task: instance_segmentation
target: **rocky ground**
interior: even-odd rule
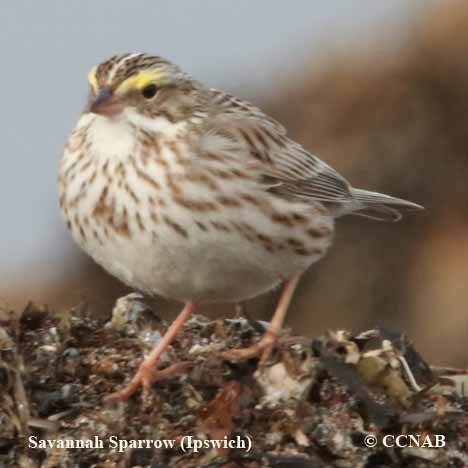
[[[191,319],[163,359],[162,367],[184,360],[190,363],[185,372],[155,385],[150,400],[142,402],[139,393],[126,402],[112,402],[107,398],[133,375],[146,352],[160,339],[167,325],[134,294],[119,300],[109,321],[88,316],[84,305],[57,314],[31,304],[19,315],[15,313],[0,322],[0,467],[153,467],[192,467],[219,468],[252,467],[317,468],[468,467],[468,377],[466,371],[430,367],[404,336],[379,330],[370,330],[355,336],[345,331],[331,332],[315,339],[293,336],[287,331],[282,335],[279,346],[267,364],[259,369],[257,360],[237,364],[223,361],[219,351],[251,344],[259,338],[266,324],[241,318],[232,320],[210,320],[198,314]],[[416,434],[425,447],[383,447],[383,437]],[[212,440],[235,441],[235,448],[209,446]],[[195,450],[186,446],[189,437],[208,446]],[[445,436],[445,447],[435,448],[437,435]],[[173,441],[174,447],[153,447],[163,440]],[[96,447],[71,448],[78,440]],[[151,446],[134,446],[146,439]],[[365,447],[374,437],[375,447]]]

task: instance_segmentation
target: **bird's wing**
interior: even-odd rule
[[[241,100],[221,91],[212,90],[213,126],[221,132],[230,134],[233,140],[238,141],[255,162],[264,181],[273,190],[303,198],[326,202],[345,203],[353,200],[349,183],[331,167],[317,157],[307,151],[299,144],[288,138],[285,128],[281,124],[264,114],[261,110],[249,103]]]

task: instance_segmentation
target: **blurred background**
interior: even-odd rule
[[[96,314],[109,314],[115,298],[129,291],[97,267],[75,247],[60,219],[56,189],[57,168],[63,145],[82,108],[87,90],[86,75],[90,67],[118,51],[147,51],[170,58],[199,79],[257,103],[288,127],[292,136],[335,167],[355,185],[410,199],[427,207],[426,212],[408,215],[400,224],[385,224],[352,217],[339,220],[335,244],[327,257],[310,269],[301,285],[287,321],[294,331],[313,336],[329,328],[347,328],[357,331],[377,325],[405,331],[433,364],[467,365],[468,309],[468,3],[463,0],[393,0],[379,3],[372,0],[297,0],[293,2],[247,1],[125,1],[37,2],[23,0],[0,3],[0,54],[3,63],[0,78],[0,119],[3,124],[0,187],[0,309],[21,309],[30,299],[59,310],[85,300]],[[278,294],[274,292],[246,305],[252,317],[269,318]],[[180,305],[160,301],[156,311],[171,319]],[[210,314],[233,315],[231,305],[207,309]]]

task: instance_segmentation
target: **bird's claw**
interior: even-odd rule
[[[109,396],[110,401],[125,401],[137,391],[139,387],[142,387],[142,396],[143,402],[149,398],[152,386],[158,381],[164,380],[191,367],[193,363],[187,361],[183,361],[172,365],[162,370],[154,369],[153,366],[143,362],[140,366],[137,372],[129,384],[125,388]]]
[[[277,335],[267,331],[259,342],[247,348],[235,349],[221,353],[222,358],[231,362],[242,362],[254,358],[259,357],[259,365],[264,365],[268,360],[273,350],[277,343]]]

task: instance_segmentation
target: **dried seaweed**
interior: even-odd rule
[[[235,365],[222,360],[220,351],[250,344],[259,338],[262,327],[252,326],[252,320],[211,320],[199,315],[193,317],[162,359],[161,366],[166,367],[181,361],[191,362],[187,371],[155,385],[150,400],[143,403],[138,394],[126,402],[110,403],[107,397],[122,386],[135,372],[143,357],[162,336],[167,326],[136,294],[118,300],[112,316],[108,321],[89,316],[84,303],[69,311],[54,313],[30,303],[18,318],[6,320],[0,326],[0,467],[153,467],[203,467],[207,468],[264,467],[304,468],[461,467],[468,465],[468,423],[467,372],[457,369],[431,368],[404,335],[380,330],[370,330],[354,336],[344,331],[330,332],[314,340],[291,336],[285,331],[268,363],[260,368],[256,359]],[[444,435],[446,443],[442,448],[406,447],[383,447],[383,436],[400,434]],[[189,436],[199,441],[230,440],[253,444],[250,451],[237,447],[204,447],[182,451],[183,439]],[[30,436],[36,440],[85,441],[102,440],[102,448],[31,447]],[[174,447],[136,446],[135,441],[174,440]],[[364,440],[370,433],[380,441],[375,447],[366,447]],[[122,451],[109,445],[111,436],[123,443]]]

